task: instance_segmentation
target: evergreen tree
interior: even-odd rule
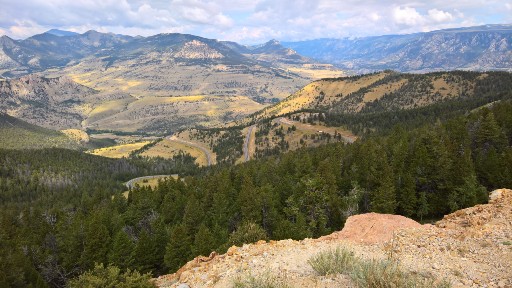
[[[187,234],[186,229],[184,225],[177,225],[172,228],[169,239],[169,241],[167,244],[164,258],[164,262],[169,271],[173,272],[177,270],[186,263],[191,253],[190,240]]]
[[[213,235],[208,227],[203,223],[200,226],[198,231],[195,236],[193,248],[192,246],[192,254],[196,256],[198,255],[202,255],[207,256],[212,252],[215,247],[216,242]]]
[[[403,215],[407,217],[412,217],[416,210],[417,204],[417,200],[414,179],[409,173],[405,173],[401,179],[401,184],[398,189],[398,211]]]
[[[373,212],[389,214],[394,214],[397,206],[394,182],[392,178],[392,172],[390,168],[387,163],[383,162],[381,166],[382,170],[382,176],[380,186],[376,190],[372,196],[371,208]]]
[[[257,190],[254,185],[250,176],[244,174],[242,176],[240,192],[238,196],[238,205],[240,209],[243,221],[255,222],[256,223],[261,223],[261,212],[262,200]]]
[[[110,237],[109,232],[107,228],[100,217],[101,217],[99,213],[93,215],[91,220],[87,223],[84,235],[84,249],[81,256],[81,262],[84,268],[93,268],[95,263],[107,263],[107,257],[110,245]]]
[[[142,273],[155,273],[160,262],[161,256],[161,251],[159,251],[159,244],[149,232],[144,229],[140,234],[134,250],[134,256],[135,268]]]
[[[115,236],[113,240],[113,245],[111,250],[109,254],[109,263],[110,263],[124,270],[128,268],[133,267],[134,259],[133,255],[134,253],[135,245],[124,231],[119,231]]]
[[[420,192],[420,196],[418,202],[418,209],[417,214],[420,218],[420,222],[424,221],[423,220],[423,217],[428,215],[430,210],[430,209],[425,192]]]

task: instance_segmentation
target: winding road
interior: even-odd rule
[[[180,139],[175,136],[169,136],[168,138],[169,140],[178,142],[200,149],[205,155],[207,159],[207,166],[211,166],[212,164],[212,156],[209,150],[195,143]]]
[[[173,174],[171,175],[155,175],[138,177],[130,180],[124,183],[127,188],[131,189],[134,187],[135,183],[143,180],[147,180],[157,178],[174,177],[178,177],[178,174]]]
[[[251,125],[253,126],[250,126],[246,135],[243,148],[244,156],[244,160],[245,162],[249,161],[250,157],[249,148],[249,144],[252,132],[256,125]]]

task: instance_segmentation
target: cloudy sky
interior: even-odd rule
[[[389,34],[400,34],[474,25],[512,23],[512,0],[363,0],[180,0],[0,0],[0,34],[20,39],[55,28],[73,31],[81,33],[93,29],[98,31],[143,36],[173,32],[188,33],[210,38],[235,41],[243,43],[259,43],[274,38],[280,40],[301,40],[327,37],[331,38],[354,37]]]

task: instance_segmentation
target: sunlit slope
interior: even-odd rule
[[[501,81],[510,75],[505,72],[465,72],[459,71],[430,73],[426,74],[405,74],[389,71],[358,76],[326,79],[315,81],[305,86],[281,102],[265,109],[253,115],[248,121],[284,115],[303,110],[312,110],[321,111],[325,113],[334,111],[344,113],[375,112],[417,108],[426,106],[450,99],[466,99],[479,96],[483,89],[494,89],[497,93],[501,93],[499,87],[489,87],[489,79],[497,79]]]
[[[267,108],[256,114],[256,118],[265,118],[271,116],[278,116],[304,109],[312,108],[318,105],[326,105],[334,103],[345,96],[355,92],[365,87],[367,87],[386,77],[390,73],[384,72],[376,74],[366,75],[354,80],[350,78],[340,78],[336,80],[321,80],[315,81],[305,86],[284,100],[277,104]]]
[[[148,131],[157,132],[164,134],[187,127],[196,126],[202,126],[207,127],[220,126],[229,121],[242,118],[265,107],[265,106],[254,101],[247,97],[241,96],[212,96],[196,95],[194,96],[170,97],[147,97],[137,100],[124,102],[120,101],[106,103],[104,108],[100,106],[103,109],[109,109],[112,113],[108,116],[94,121],[90,121],[91,118],[95,119],[100,112],[93,111],[90,117],[86,122],[88,127],[96,129],[133,132],[138,131]]]
[[[69,138],[64,134],[58,131],[43,128],[12,117],[6,114],[0,113],[0,148],[9,149],[34,149],[56,147],[75,149],[79,147],[76,141]]]

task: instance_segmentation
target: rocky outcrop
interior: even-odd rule
[[[383,243],[392,240],[395,232],[400,229],[411,228],[421,228],[422,225],[411,219],[398,215],[371,213],[356,215],[348,218],[342,231],[336,232],[324,237],[320,238],[320,240],[324,239],[329,240],[347,240],[355,243],[370,244]]]
[[[392,259],[397,261],[404,269],[429,278],[448,279],[454,287],[512,287],[512,190],[500,189],[491,193],[489,204],[481,205],[461,210],[448,215],[434,225],[422,225],[412,220],[400,216],[376,214],[374,213],[349,217],[345,227],[342,231],[317,239],[271,241],[246,244],[241,247],[231,247],[226,254],[220,255],[213,253],[208,257],[198,257],[185,265],[176,273],[159,277],[155,282],[159,287],[181,287],[186,284],[190,287],[228,287],[232,285],[232,280],[241,275],[259,275],[267,273],[275,273],[293,287],[353,287],[348,278],[342,275],[334,276],[317,276],[307,262],[310,257],[321,251],[342,246],[348,248],[358,257],[369,259]],[[371,238],[371,241],[364,241],[365,237]]]
[[[220,52],[210,47],[206,44],[200,41],[196,40],[192,40],[192,41],[185,43],[183,47],[174,55],[176,58],[195,59],[219,59],[224,57]]]

